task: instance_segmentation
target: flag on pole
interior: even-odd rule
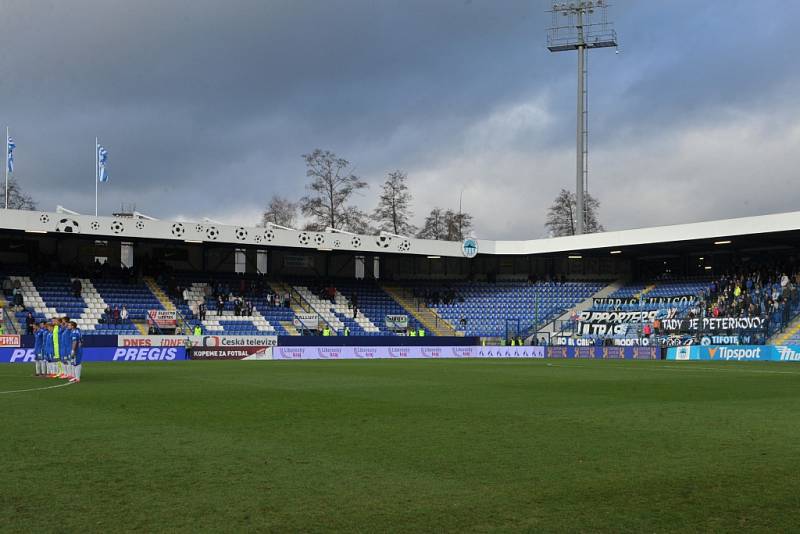
[[[108,151],[102,145],[98,145],[97,149],[98,151],[97,159],[98,163],[98,178],[99,182],[104,183],[108,181],[108,175],[106,170],[106,166],[108,155]]]
[[[13,173],[14,169],[14,158],[13,151],[17,147],[12,137],[8,137],[7,140],[8,153],[7,154],[7,169],[9,173]]]

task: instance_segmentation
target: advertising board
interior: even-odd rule
[[[800,362],[800,346],[743,345],[701,346],[676,347],[667,349],[667,360],[682,361],[765,361],[788,362]]]

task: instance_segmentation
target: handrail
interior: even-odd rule
[[[305,313],[315,313],[330,330],[338,335],[338,330],[331,325],[320,312],[315,309],[307,299],[293,286],[289,284],[284,284],[289,288],[290,302],[295,293],[297,293],[297,300],[298,304]]]
[[[413,294],[413,293],[409,288],[401,286],[394,286],[394,287],[401,297],[409,301],[416,310],[416,311],[427,310],[433,317],[435,328],[443,328],[449,331],[454,337],[460,331],[458,327],[439,314],[439,313],[435,308],[428,306],[424,299]]]
[[[11,319],[11,317],[8,312],[10,308],[6,307],[7,308],[3,308],[3,312],[4,330],[5,331],[11,334],[19,334],[14,323]],[[10,328],[7,327],[10,325]]]

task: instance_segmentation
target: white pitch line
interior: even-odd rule
[[[796,375],[800,376],[800,372],[774,370],[760,369],[747,369],[743,368],[695,366],[679,367],[677,363],[676,366],[666,365],[662,365],[651,367],[615,366],[614,370],[637,371],[645,371],[664,370],[685,372],[700,371],[705,371],[746,373],[779,374]],[[547,363],[547,367],[576,368],[584,368],[589,366],[577,364],[569,364]]]
[[[65,382],[65,383],[49,386],[37,388],[18,390],[4,391],[0,391],[0,394],[23,393],[22,392],[40,391],[68,386],[74,384],[71,382]]]

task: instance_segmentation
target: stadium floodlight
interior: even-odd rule
[[[328,233],[337,233],[355,236],[358,234],[352,232],[332,227],[326,227],[325,231]]]
[[[622,250],[613,250],[609,252],[611,253],[609,254],[613,255],[617,255],[622,254]]]
[[[265,224],[270,228],[277,228],[283,230],[292,231],[296,231],[295,229],[280,225],[275,223],[269,222]]]
[[[573,260],[578,260],[582,259],[582,255],[570,255],[569,254],[568,259]]]
[[[576,160],[577,164],[576,205],[576,234],[583,234],[585,227],[585,196],[588,191],[588,93],[587,84],[588,70],[585,51],[595,48],[617,47],[617,37],[612,22],[608,21],[608,1],[598,0],[594,2],[581,1],[568,3],[553,4],[551,11],[551,25],[547,31],[547,47],[552,52],[572,51],[577,49],[578,55],[577,126],[577,149]]]
[[[407,239],[407,236],[405,236],[385,231],[380,231],[379,236],[382,237],[394,237],[402,239]]]
[[[77,215],[81,215],[81,214],[75,211],[69,209],[60,205],[57,205],[56,209],[56,213],[62,214]]]
[[[715,240],[714,245],[727,245],[732,243],[732,241],[730,240],[722,240],[718,241],[716,241]]]
[[[144,219],[146,220],[155,221],[160,220],[156,218],[145,214],[138,211],[134,210],[132,214],[134,218]]]

